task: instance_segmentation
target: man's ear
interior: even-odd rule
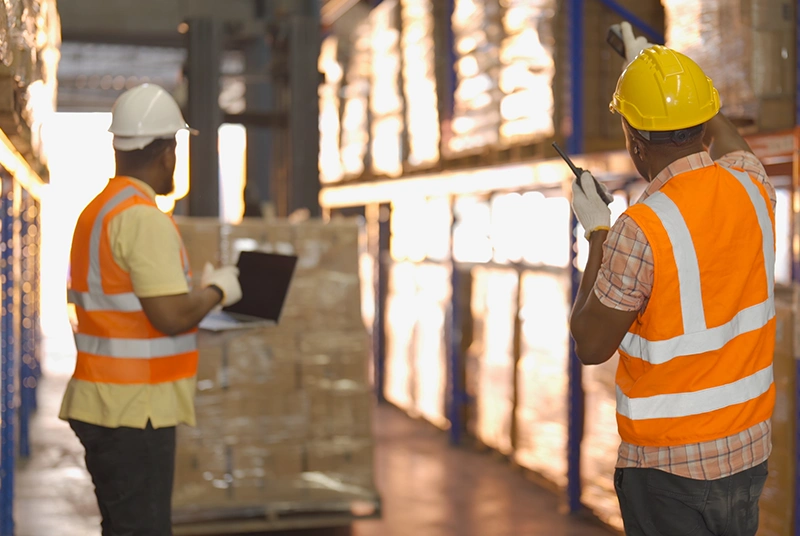
[[[645,143],[639,138],[635,136],[632,136],[631,145],[634,156],[643,162],[647,160],[647,147]]]
[[[177,145],[176,142],[166,144],[160,156],[160,159],[164,167],[168,169],[172,169],[174,167],[174,163],[176,159],[176,149]]]

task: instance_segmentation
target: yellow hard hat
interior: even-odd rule
[[[682,54],[663,46],[656,45],[644,50],[632,61],[619,78],[613,98],[609,106],[610,110],[623,116],[634,129],[645,131],[674,131],[696,126],[708,121],[720,111],[720,99],[712,81],[693,60]]]

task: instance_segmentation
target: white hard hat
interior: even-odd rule
[[[162,87],[152,84],[142,84],[127,91],[118,98],[112,109],[112,123],[109,130],[114,136],[113,146],[117,149],[123,151],[132,151],[142,149],[157,139],[174,137],[179,130],[188,130],[196,134],[187,124],[175,99]]]

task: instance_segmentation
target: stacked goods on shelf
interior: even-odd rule
[[[343,173],[340,148],[339,144],[341,131],[340,104],[341,100],[340,96],[343,77],[342,65],[339,61],[339,39],[334,35],[329,35],[322,40],[319,62],[319,70],[324,76],[324,82],[319,85],[319,98],[320,116],[319,120],[320,142],[319,165],[321,184],[328,184],[340,181],[343,177]]]
[[[505,36],[500,49],[499,87],[501,95],[500,113],[501,117],[500,138],[503,145],[517,144],[552,137],[555,133],[553,80],[555,73],[555,40],[552,32],[556,4],[555,0],[510,0],[502,3],[505,8],[502,19]]]
[[[402,40],[401,45],[403,57],[403,83],[406,108],[405,116],[408,139],[408,161],[411,166],[434,165],[439,161],[440,131],[436,78],[434,35],[434,8],[432,0],[401,0]]]
[[[558,274],[528,271],[523,273],[520,302],[520,358],[517,369],[516,445],[514,455],[516,463],[538,473],[561,488],[566,488],[567,463],[566,452],[567,448],[568,400],[567,370],[568,356],[569,279],[566,273]]]
[[[59,18],[55,0],[6,0],[0,8],[0,128],[11,140],[17,149],[40,175],[45,174],[45,151],[42,145],[41,130],[42,122],[47,115],[55,111],[57,84],[57,67],[60,55],[59,51],[61,35]]]
[[[176,522],[192,522],[229,517],[264,517],[266,511],[279,515],[285,511],[327,512],[332,510],[349,512],[352,505],[361,501],[378,504],[373,481],[373,448],[370,417],[372,399],[367,374],[368,339],[361,316],[358,267],[359,225],[349,220],[326,224],[315,221],[293,224],[284,222],[246,221],[237,226],[221,226],[212,221],[176,218],[195,272],[207,261],[235,262],[238,250],[251,249],[297,254],[298,262],[279,325],[231,332],[200,332],[200,360],[196,401],[197,426],[179,428],[174,499]]]
[[[402,63],[400,45],[399,19],[400,17],[398,0],[385,0],[371,11],[369,16],[371,31],[371,75],[369,100],[371,136],[370,151],[373,175],[396,177],[402,175],[404,156],[403,146],[404,118],[404,102],[400,80]]]
[[[662,0],[667,15],[667,44],[693,58],[714,82],[722,98],[723,112],[742,126],[763,132],[793,127],[796,87],[795,72],[796,30],[795,3],[788,0]]]
[[[501,105],[503,96],[499,86],[501,63],[501,51],[504,34],[502,16],[503,11],[498,0],[455,0],[452,18],[453,43],[455,55],[455,69],[457,80],[454,96],[454,113],[451,125],[452,135],[449,140],[448,153],[458,153],[498,145],[501,123]]]
[[[475,267],[472,272],[473,281],[471,311],[474,322],[473,342],[467,353],[467,393],[474,398],[475,409],[469,424],[471,433],[483,444],[504,454],[511,454],[513,450],[515,350],[515,327],[518,308],[519,273],[514,269]]]
[[[445,415],[445,400],[447,381],[447,357],[445,331],[448,306],[450,299],[450,267],[444,264],[426,263],[396,262],[389,269],[389,288],[386,304],[386,362],[385,396],[387,400],[414,416],[422,417],[437,426],[444,428],[449,424]]]
[[[341,90],[342,99],[340,148],[342,171],[346,178],[358,177],[365,172],[365,159],[369,151],[370,134],[369,129],[369,106],[372,53],[371,46],[372,33],[368,19],[357,26],[351,35],[350,56],[346,64]]]
[[[793,534],[796,472],[795,440],[797,427],[796,398],[796,323],[797,319],[796,300],[790,288],[777,288],[776,293],[776,340],[774,364],[774,378],[776,390],[776,404],[772,419],[772,440],[773,450],[769,460],[769,476],[760,499],[760,523],[759,536],[789,536]]]

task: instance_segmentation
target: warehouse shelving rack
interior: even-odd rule
[[[15,467],[20,459],[25,459],[31,455],[29,423],[31,415],[37,408],[37,387],[41,372],[39,321],[40,203],[43,181],[14,147],[6,135],[0,131],[0,384],[0,535],[14,535],[14,485]]]

